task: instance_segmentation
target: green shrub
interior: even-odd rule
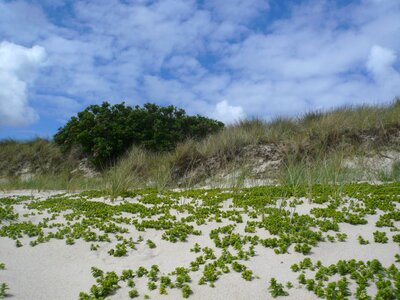
[[[251,270],[247,269],[243,271],[242,274],[242,278],[248,281],[251,281],[253,277],[253,272]]]
[[[374,233],[373,231],[374,241],[377,243],[387,243],[388,239],[385,232],[375,231]]]
[[[270,283],[270,285],[268,289],[270,292],[273,298],[275,298],[279,296],[287,296],[289,295],[287,291],[285,291],[282,284],[277,282],[278,281],[274,278],[271,278]]]
[[[296,244],[294,250],[297,252],[301,253],[305,255],[309,254],[311,250],[311,247],[307,244]]]
[[[135,289],[133,289],[128,292],[130,298],[135,298],[139,296],[139,294],[137,290]]]
[[[5,283],[0,283],[0,299],[5,298],[7,294],[6,291],[9,289],[7,284]]]
[[[359,244],[364,245],[369,244],[369,241],[364,239],[362,236],[358,236],[358,238],[357,238],[359,242]]]
[[[182,288],[182,296],[183,298],[187,298],[193,293],[189,286],[190,285],[183,285]]]
[[[147,244],[150,249],[152,249],[156,248],[156,244],[151,240],[147,240],[146,244]]]
[[[102,105],[91,105],[70,119],[64,127],[60,128],[54,136],[54,140],[64,151],[68,151],[75,147],[79,147],[97,167],[103,167],[112,163],[133,145],[142,146],[147,149],[157,151],[165,151],[172,150],[176,144],[189,138],[201,138],[222,128],[224,124],[218,121],[199,116],[187,116],[184,110],[173,106],[161,107],[155,104],[146,103],[143,107],[138,106],[132,107],[124,103],[113,105],[103,101]]]

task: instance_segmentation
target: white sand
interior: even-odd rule
[[[100,245],[99,251],[89,251],[90,244],[80,239],[71,246],[66,245],[64,240],[55,240],[32,247],[28,245],[30,238],[20,239],[25,247],[15,248],[15,241],[8,238],[0,238],[0,261],[6,264],[6,270],[0,272],[0,282],[6,282],[9,286],[10,299],[52,300],[59,299],[77,299],[80,291],[88,292],[94,280],[90,273],[90,267],[95,266],[106,271],[116,271],[118,275],[124,269],[136,269],[140,266],[149,267],[154,264],[159,266],[161,272],[166,274],[179,266],[187,266],[200,254],[189,252],[195,243],[215,248],[208,235],[211,229],[225,225],[232,222],[211,223],[197,227],[202,231],[202,236],[189,236],[187,242],[172,243],[161,239],[163,231],[149,230],[138,232],[132,225],[126,237],[137,239],[141,234],[145,241],[137,245],[137,250],[130,250],[127,257],[112,257],[106,252],[117,243],[95,243]],[[216,288],[196,284],[202,272],[190,273],[193,281],[190,285],[193,292],[189,299],[272,299],[268,289],[270,277],[274,277],[280,282],[291,281],[295,287],[288,290],[290,295],[284,299],[318,299],[313,293],[298,285],[296,279],[299,274],[291,271],[290,266],[304,259],[304,255],[294,252],[293,245],[289,248],[288,254],[276,255],[272,249],[259,245],[255,247],[256,256],[247,261],[241,261],[259,277],[249,282],[242,279],[240,274],[232,271],[228,274],[224,274],[215,282]],[[379,259],[386,267],[394,262],[394,255],[400,251],[398,245],[392,242],[385,244],[377,244],[373,242],[372,232],[378,229],[374,225],[379,215],[367,217],[368,225],[354,226],[347,224],[340,224],[341,231],[348,234],[347,242],[321,242],[309,256],[313,261],[320,260],[325,264],[335,263],[340,259],[358,259],[362,260]],[[158,290],[150,291],[146,288],[147,279],[143,278],[135,280],[140,295],[138,299],[143,299],[143,295],[147,294],[153,299],[181,299],[181,291],[177,289],[168,289],[168,295],[164,296],[159,295]],[[122,287],[110,299],[128,299],[128,288]],[[44,198],[57,192],[32,193],[28,191],[6,193],[8,194],[26,194]],[[356,237],[360,234],[370,241],[370,245],[359,245]],[[307,202],[296,209],[302,213],[307,213],[311,207]],[[151,249],[144,243],[148,238],[156,242],[157,248]],[[14,207],[21,215],[26,212],[21,204]],[[31,217],[32,222],[37,222],[48,214]],[[386,228],[379,228],[380,231],[387,231],[390,242],[393,234]],[[257,232],[262,238],[268,235],[264,229]],[[238,229],[243,229],[244,225],[238,224]],[[5,193],[0,193],[0,197],[5,197]],[[218,257],[219,253],[217,248],[215,252]]]

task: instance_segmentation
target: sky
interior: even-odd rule
[[[345,105],[378,104],[388,103],[400,94],[400,0],[286,0],[161,0],[68,0],[64,1],[48,0],[0,0],[0,139],[30,139],[36,137],[49,138],[75,114],[91,104],[124,102],[130,105],[142,105],[147,102],[184,108],[189,115],[201,114],[230,124],[241,119],[254,117],[270,120],[279,116],[298,116],[310,110],[327,110]]]

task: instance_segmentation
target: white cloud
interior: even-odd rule
[[[296,115],[313,108],[324,109],[346,104],[372,103],[389,101],[400,94],[399,67],[400,39],[393,38],[400,35],[400,2],[395,0],[361,0],[339,5],[337,1],[321,0],[290,1],[284,4],[271,2],[271,9],[267,0],[198,1],[192,0],[157,0],[123,1],[119,0],[69,1],[69,7],[57,7],[65,13],[62,24],[54,22],[54,0],[45,0],[47,6],[38,1],[0,1],[0,35],[16,44],[27,46],[38,44],[46,49],[48,62],[31,88],[33,98],[30,102],[41,115],[51,108],[56,111],[63,99],[72,99],[70,111],[106,100],[114,103],[124,100],[132,104],[141,104],[148,101],[175,105],[186,109],[188,113],[195,113],[233,120],[237,114],[270,118],[278,114]],[[270,15],[276,7],[291,8],[272,22],[274,16]],[[40,99],[46,99],[46,105],[40,105]],[[31,11],[29,20],[25,17],[27,11]]]
[[[245,112],[241,106],[237,106],[231,105],[225,100],[222,101],[216,104],[215,109],[211,116],[214,118],[219,120],[227,124],[234,123],[232,122],[238,121],[245,118],[246,116]]]
[[[379,77],[381,76],[386,77],[394,71],[393,66],[396,60],[396,56],[394,52],[390,49],[385,48],[377,45],[374,45],[371,49],[369,57],[367,63],[367,67],[375,76]]]
[[[246,39],[229,48],[229,52],[223,59],[223,63],[236,77],[221,95],[225,98],[242,104],[248,114],[268,118],[278,114],[298,115],[307,110],[319,107],[325,109],[347,104],[387,102],[400,94],[400,87],[394,52],[400,50],[400,42],[392,37],[400,35],[400,3],[396,1],[387,1],[379,4],[366,0],[358,5],[353,3],[340,8],[327,1],[307,1],[293,7],[291,16],[275,23],[267,33],[259,32],[249,34]],[[373,46],[377,44],[385,46],[378,48]]]
[[[45,58],[45,51],[42,47],[34,46],[31,48],[27,48],[11,43],[4,41],[0,43],[0,87],[0,126],[16,126],[27,125],[37,120],[38,116],[33,108],[29,106],[28,99],[28,88],[35,78],[37,69],[43,62]]]
[[[371,74],[375,81],[375,87],[379,87],[384,90],[384,93],[389,96],[394,94],[400,95],[400,73],[394,67],[397,58],[395,53],[393,50],[376,45],[374,45],[371,49],[366,65]]]

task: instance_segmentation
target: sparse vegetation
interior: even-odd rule
[[[3,282],[4,283],[0,282],[0,299],[2,299],[6,297],[7,295],[7,291],[9,288],[7,284]],[[0,262],[0,271],[6,269],[6,265],[5,264]]]
[[[152,241],[151,240],[147,240],[146,244],[148,245],[150,249],[152,249],[156,248],[156,244]]]
[[[362,236],[358,236],[358,238],[357,238],[359,242],[359,244],[364,245],[370,244],[369,243],[369,241],[364,239]]]
[[[376,283],[378,299],[396,299],[398,274],[396,263],[399,257],[393,255],[393,266],[384,266],[377,260],[364,261],[342,260],[327,266],[321,261],[312,262],[317,247],[328,242],[330,247],[343,246],[355,237],[343,231],[343,226],[364,226],[376,215],[375,222],[368,225],[391,230],[373,232],[374,241],[378,243],[400,243],[396,225],[400,218],[398,206],[400,182],[379,185],[373,185],[365,183],[331,184],[320,184],[308,186],[266,186],[230,189],[192,189],[174,190],[140,189],[121,192],[115,195],[119,201],[112,203],[108,200],[109,190],[95,190],[72,194],[59,194],[40,199],[32,197],[12,197],[0,198],[0,208],[7,212],[0,226],[0,237],[14,239],[16,247],[33,247],[55,240],[63,240],[68,245],[87,243],[87,252],[94,256],[101,256],[104,252],[109,260],[122,261],[130,259],[145,249],[157,247],[156,251],[146,251],[163,253],[165,243],[185,249],[192,258],[183,265],[168,270],[156,265],[128,269],[117,272],[110,270],[104,271],[96,267],[91,268],[94,284],[79,295],[80,300],[106,298],[116,293],[122,293],[121,287],[128,287],[127,297],[137,297],[146,293],[169,294],[170,289],[178,289],[183,298],[190,297],[196,284],[209,288],[218,285],[220,279],[230,273],[244,281],[261,282],[260,276],[247,264],[262,252],[283,260],[288,254],[306,258],[286,268],[296,273],[300,286],[321,298],[338,299],[354,295],[361,299],[372,296],[366,288],[368,284]],[[292,283],[280,283],[273,277],[269,283],[269,291],[273,297],[285,296]],[[298,213],[308,205],[308,201],[314,205],[305,213]],[[136,280],[144,280],[146,287],[144,291],[142,284],[136,284]],[[358,235],[358,243],[365,244],[366,240]],[[357,283],[357,292],[348,288]],[[200,230],[205,225],[210,226],[210,230]],[[136,236],[138,230],[142,234]],[[14,213],[23,210],[21,214]]]
[[[284,290],[283,284],[276,282],[278,281],[274,278],[271,278],[270,283],[268,290],[269,290],[272,297],[275,298],[281,296],[288,296],[289,294],[288,292]]]
[[[6,291],[9,289],[8,285],[5,283],[0,283],[0,299],[5,298],[7,295]]]

